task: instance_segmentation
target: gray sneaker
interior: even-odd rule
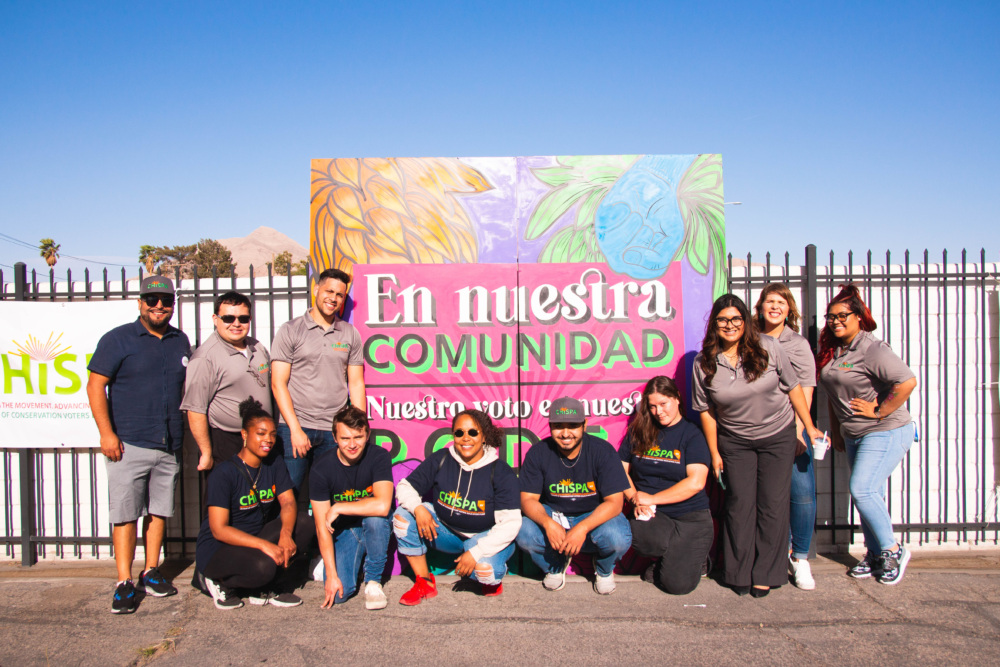
[[[565,586],[566,580],[566,570],[571,562],[571,558],[567,558],[561,569],[559,571],[555,572],[546,573],[543,579],[543,586],[546,590],[553,591],[561,590]]]
[[[894,585],[898,583],[902,580],[907,565],[910,558],[910,552],[900,544],[898,551],[894,552],[886,550],[882,551],[881,556],[881,570],[876,578],[879,583],[890,585]]]
[[[387,605],[387,598],[379,581],[372,580],[365,583],[364,591],[365,607],[369,610],[376,610],[385,608]]]
[[[863,579],[872,577],[873,575],[877,576],[881,574],[881,567],[880,556],[867,552],[863,559],[854,566],[849,569],[847,573],[850,577],[858,579]]]

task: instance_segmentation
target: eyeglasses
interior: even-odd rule
[[[850,312],[845,312],[833,314],[827,314],[825,318],[827,323],[832,324],[838,321],[841,323],[846,323],[846,322],[850,316],[856,313]]]
[[[154,307],[161,302],[163,306],[168,308],[173,306],[175,302],[175,296],[166,294],[148,294],[141,297],[144,303],[150,308]]]
[[[742,327],[744,323],[744,318],[740,316],[730,318],[718,317],[715,321],[718,328],[725,328],[730,325],[736,328]]]
[[[229,315],[217,316],[220,320],[226,324],[230,324],[234,323],[238,319],[239,323],[246,324],[251,321],[251,315],[243,315],[235,316],[237,315],[227,314]]]
[[[478,436],[480,432],[474,428],[470,428],[467,432],[470,437],[474,438]],[[456,429],[454,432],[454,437],[459,438],[463,437],[467,433],[462,429]]]

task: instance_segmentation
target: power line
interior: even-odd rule
[[[129,265],[121,263],[110,263],[87,259],[82,258],[66,254],[60,253],[58,257],[63,258],[72,259],[83,262],[116,267],[125,267]],[[40,250],[39,246],[28,243],[16,238],[0,232],[0,240],[4,240],[28,248],[35,250]]]

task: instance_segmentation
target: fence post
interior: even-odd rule
[[[34,535],[35,490],[34,479],[34,450],[29,448],[19,449],[19,478],[21,521],[20,542],[22,557],[22,566],[29,567],[37,563],[37,555],[31,539]],[[26,265],[22,262],[16,262],[14,268],[15,287],[14,296],[14,301],[27,301],[27,291]]]

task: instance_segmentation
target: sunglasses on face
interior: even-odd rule
[[[470,428],[467,432],[470,437],[474,438],[478,436],[480,432],[474,428]],[[454,438],[460,438],[464,436],[466,432],[461,429],[456,429],[454,432]]]
[[[173,306],[175,302],[175,298],[174,295],[155,294],[148,294],[141,297],[144,303],[150,308],[154,307],[161,302],[163,306],[168,308]]]
[[[220,320],[226,324],[230,324],[234,323],[238,319],[239,323],[246,324],[251,321],[251,315],[243,315],[235,316],[237,315],[227,314],[229,315],[218,316]]]
[[[730,318],[718,317],[715,321],[718,328],[725,328],[730,325],[736,328],[743,326],[744,322],[744,318],[740,316]]]
[[[855,314],[852,312],[844,312],[840,313],[832,314],[827,314],[825,318],[827,323],[832,324],[838,321],[841,323],[846,323],[850,316]]]

